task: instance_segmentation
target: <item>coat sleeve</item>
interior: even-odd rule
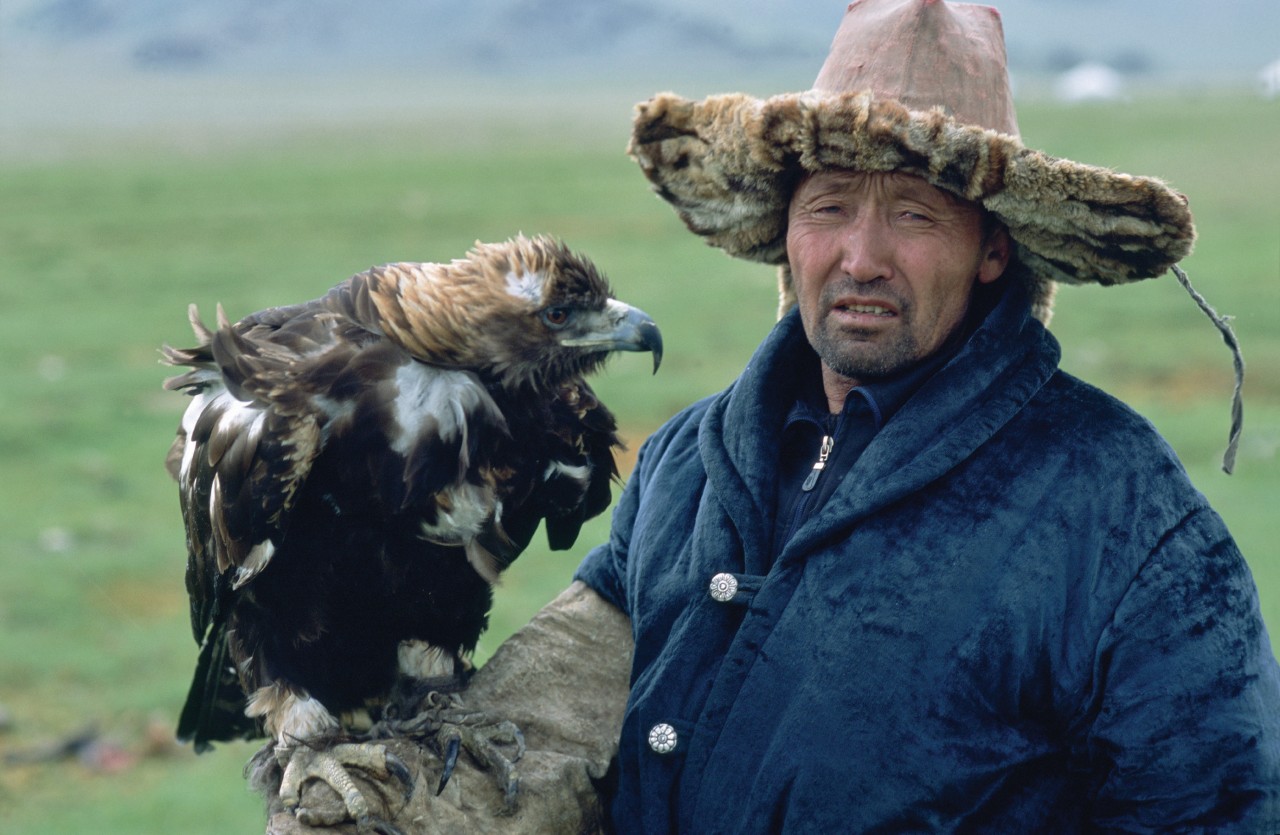
[[[369,784],[358,771],[353,775],[377,815],[403,832],[434,833],[468,832],[483,835],[530,835],[548,832],[592,833],[603,830],[605,813],[599,790],[615,755],[628,691],[632,643],[628,618],[584,584],[576,581],[506,642],[476,674],[461,699],[464,707],[513,721],[522,731],[528,748],[517,765],[519,776],[518,808],[508,813],[493,778],[463,754],[442,794],[435,796],[442,766],[436,756],[408,739],[388,739],[386,747],[407,763],[415,779],[412,795],[406,799],[393,779]],[[281,807],[276,786],[265,785],[271,835],[357,832],[354,823],[334,828],[308,828]],[[338,796],[316,781],[304,788],[303,806],[341,818]]]
[[[666,491],[686,478],[697,478],[702,465],[690,465],[691,459],[697,459],[699,426],[703,416],[716,397],[709,397],[690,406],[667,422],[641,445],[633,471],[613,512],[609,540],[589,553],[576,572],[575,579],[583,582],[627,615],[631,616],[631,597],[627,579],[635,573],[629,564],[632,540],[641,506],[648,492],[650,502],[657,502],[667,512]]]
[[[1085,743],[1094,781],[1094,824],[1099,831],[1150,832],[1280,832],[1280,674],[1260,612],[1254,581],[1244,560],[1218,516],[1206,507],[1189,515],[1158,544],[1124,594],[1100,640],[1095,657],[1091,726]]]

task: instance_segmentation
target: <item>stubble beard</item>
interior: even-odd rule
[[[824,321],[810,336],[811,345],[826,366],[841,376],[861,382],[885,378],[906,370],[922,359],[918,342],[903,321],[891,332],[836,328]]]
[[[838,325],[828,314],[844,289],[843,285],[825,287],[819,305],[824,314],[814,327],[806,328],[811,345],[828,368],[842,376],[859,383],[891,376],[907,369],[922,359],[920,345],[910,326],[913,309],[908,300],[882,289],[874,295],[892,304],[897,311],[890,328],[849,328]]]

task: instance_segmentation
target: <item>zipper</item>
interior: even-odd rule
[[[815,496],[814,491],[834,447],[834,437],[841,426],[835,416],[827,416],[817,459],[802,484],[800,494],[794,505],[785,538],[781,543],[783,548],[809,515],[809,507]]]
[[[832,435],[824,434],[820,447],[819,456],[801,487],[802,492],[811,492],[815,487],[829,457],[834,443]]]

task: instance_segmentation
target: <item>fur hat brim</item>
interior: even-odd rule
[[[825,94],[812,92],[781,95],[762,100],[741,94],[717,95],[696,103],[667,92],[639,105],[628,150],[662,197],[669,202],[692,231],[733,256],[763,263],[786,264],[787,210],[792,191],[804,174],[829,169],[907,173],[983,206],[1007,226],[1039,316],[1047,321],[1055,282],[1113,285],[1159,276],[1190,252],[1196,235],[1186,198],[1155,178],[1131,176],[1050,156],[1024,147],[1019,138],[957,123],[939,110],[912,112],[897,102],[863,93]]]

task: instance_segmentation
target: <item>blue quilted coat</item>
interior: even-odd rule
[[[611,540],[588,555],[578,576],[631,616],[636,644],[632,687],[622,732],[613,818],[619,832],[1239,832],[1280,833],[1280,679],[1248,569],[1227,530],[1152,426],[1120,402],[1057,369],[1060,349],[1011,290],[959,352],[888,420],[828,501],[799,528],[778,554],[773,552],[779,429],[792,404],[796,364],[815,361],[795,313],[779,322],[733,387],[682,412],[647,442],[614,516]]]

